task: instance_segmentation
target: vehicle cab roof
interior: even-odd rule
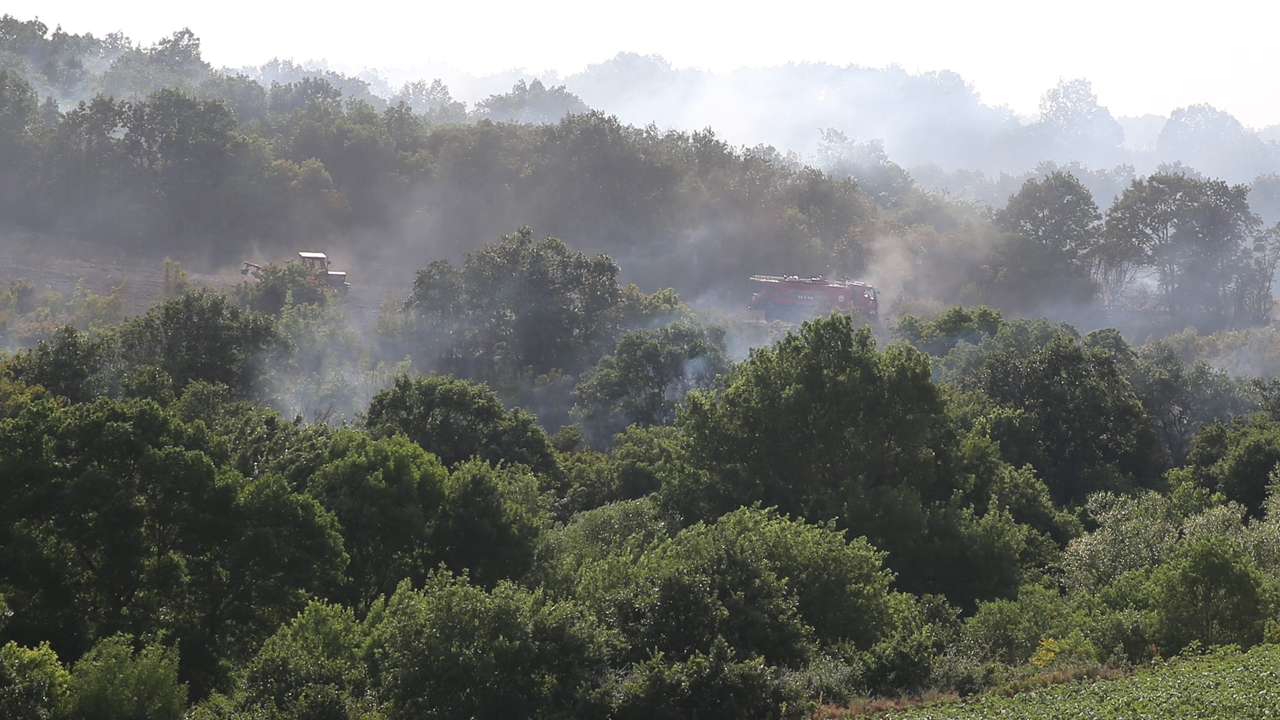
[[[327,259],[327,255],[325,253],[317,252],[298,252],[299,256],[304,259]]]

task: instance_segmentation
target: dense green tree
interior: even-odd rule
[[[724,352],[724,331],[719,328],[704,328],[676,322],[654,330],[641,329],[622,336],[612,354],[604,358],[585,375],[575,392],[581,403],[577,410],[595,432],[611,435],[627,425],[634,424],[644,427],[671,423],[674,419],[676,409],[690,389],[710,387],[717,377],[729,368]]]
[[[241,73],[214,72],[202,80],[195,90],[196,97],[203,101],[220,100],[233,111],[237,124],[244,125],[262,119],[266,115],[267,97],[265,89],[255,80]]]
[[[365,425],[378,437],[401,433],[441,459],[444,464],[451,467],[474,457],[496,464],[512,463],[525,465],[549,481],[557,479],[560,469],[549,437],[530,414],[520,409],[506,411],[495,393],[486,386],[447,376],[411,377],[401,375],[395,378],[391,387],[374,396],[365,417]]]
[[[1205,511],[1212,504],[1208,494],[1185,484],[1166,497],[1152,491],[1144,491],[1131,496],[1097,492],[1089,498],[1085,508],[1094,530],[1071,541],[1062,559],[1064,585],[1070,590],[1095,595],[1129,573],[1138,572],[1163,563],[1178,543],[1186,517]]]
[[[268,368],[281,360],[287,349],[270,317],[260,313],[242,311],[231,299],[208,290],[197,290],[172,298],[153,308],[144,315],[124,325],[119,332],[120,352],[127,363],[159,366],[171,376],[178,391],[194,380],[227,385],[238,398],[259,397],[266,391],[265,382]]]
[[[156,91],[172,87],[189,88],[195,85],[210,72],[211,66],[201,57],[201,41],[190,29],[184,28],[159,41],[149,48],[130,48],[115,59],[100,81],[102,91],[109,95],[124,97],[144,96]]]
[[[3,587],[15,615],[5,634],[21,642],[47,640],[72,660],[95,639],[123,631],[138,634],[169,633],[181,646],[183,675],[200,695],[222,680],[232,663],[302,604],[306,597],[334,581],[345,560],[335,522],[313,499],[290,491],[278,475],[249,480],[214,465],[220,443],[200,424],[182,424],[150,401],[100,402],[59,408],[51,403],[34,403],[15,418],[0,422],[0,473],[17,479],[0,508],[5,524]]]
[[[681,426],[687,436],[687,454],[663,477],[662,502],[690,519],[711,518],[740,506],[758,502],[816,521],[831,519],[889,553],[889,565],[912,591],[953,592],[959,602],[1016,591],[1028,533],[996,503],[981,502],[986,511],[975,510],[959,491],[974,480],[955,471],[957,438],[948,422],[943,396],[931,379],[927,357],[907,346],[893,345],[878,353],[868,329],[855,331],[847,315],[810,322],[771,348],[758,349],[727,376],[722,392],[692,393]]]
[[[1194,640],[1209,645],[1235,644],[1247,647],[1261,641],[1264,620],[1272,609],[1265,596],[1264,582],[1250,558],[1219,536],[1183,543],[1164,565],[1156,569],[1151,578],[1152,600],[1152,631],[1166,653],[1175,653]]]
[[[83,101],[66,112],[62,122],[53,130],[43,179],[50,196],[49,212],[60,211],[79,226],[92,220],[108,238],[119,238],[125,233],[124,226],[136,227],[145,223],[137,211],[146,196],[142,172],[129,158],[122,138],[129,104],[98,94],[87,102]]]
[[[427,348],[442,355],[445,367],[473,377],[489,378],[526,373],[541,374],[557,369],[577,370],[601,355],[604,346],[616,337],[620,289],[616,281],[618,266],[606,256],[589,257],[550,237],[535,242],[531,229],[526,226],[494,245],[489,245],[469,257],[460,272],[440,263],[420,272],[404,308],[438,338],[451,337],[452,347]]]
[[[148,644],[135,654],[132,638],[125,636],[115,636],[101,640],[72,667],[67,689],[66,716],[91,720],[178,720],[186,714],[187,688],[178,682],[178,659],[173,651],[156,644]]]
[[[374,441],[366,434],[348,430],[337,433],[326,447],[324,460],[308,481],[307,490],[337,519],[349,559],[341,597],[347,604],[365,611],[376,598],[390,594],[400,581],[407,578],[419,584],[441,558],[433,543],[445,500],[446,471],[437,460],[401,435]]]
[[[669,720],[692,717],[714,720],[730,720],[743,717],[776,719],[800,717],[803,703],[799,689],[785,681],[784,674],[768,666],[759,656],[743,658],[722,641],[718,641],[707,654],[699,651],[685,660],[673,662],[660,653],[634,666],[622,682],[616,717],[628,720],[654,719]]]
[[[879,487],[905,487],[925,498],[948,495],[939,486],[938,465],[945,451],[944,407],[938,389],[931,381],[927,358],[907,346],[890,346],[880,354],[869,329],[854,331],[851,319],[839,315],[807,323],[772,347],[758,349],[726,377],[723,391],[690,393],[683,426],[691,445],[691,462],[702,474],[664,489],[664,494],[693,518],[711,517],[755,501],[816,520],[842,516],[848,521],[861,515],[853,500]]]
[[[1090,253],[1101,231],[1102,217],[1088,189],[1070,172],[1058,170],[1051,173],[1042,180],[1034,178],[1027,180],[1017,194],[1009,198],[1007,205],[997,213],[997,221],[1007,230],[1061,254],[1064,261],[1069,264],[1080,263]]]
[[[767,664],[801,668],[820,644],[867,651],[889,632],[895,618],[888,588],[892,575],[881,568],[881,556],[862,539],[849,541],[835,528],[810,525],[758,509],[741,509],[712,523],[696,525],[646,547],[621,539],[603,555],[578,556],[585,564],[575,572],[579,599],[619,624],[630,645],[629,658],[638,662],[659,651],[670,661],[686,661],[699,653],[711,654],[720,640],[741,657],[762,657]]]
[[[33,348],[17,355],[5,364],[5,369],[12,378],[28,385],[39,385],[58,396],[65,397],[73,403],[89,402],[110,392],[114,383],[116,348],[110,340],[80,332],[70,325],[57,329],[52,337]]]
[[[30,80],[38,85],[41,94],[52,92],[62,96],[73,96],[84,91],[94,74],[123,49],[120,35],[116,32],[100,40],[88,32],[82,35],[68,33],[57,26],[50,34],[49,27],[38,19],[23,21],[7,14],[0,18],[0,50],[3,54],[3,64],[11,70],[25,73]]]
[[[1043,345],[1027,345],[1016,340],[1020,327],[1013,324],[994,340],[995,348],[983,356],[973,373],[958,380],[960,387],[981,392],[998,404],[1025,411],[1036,427],[1035,433],[1042,464],[1036,467],[1056,502],[1078,502],[1094,491],[1131,483],[1149,484],[1158,480],[1159,462],[1153,452],[1150,419],[1110,351],[1081,343],[1067,334],[1054,332]]]
[[[369,633],[367,627],[358,621],[352,611],[341,606],[314,602],[265,641],[247,668],[234,704],[250,713],[257,711],[266,712],[268,717],[302,718],[317,717],[350,719],[376,717],[372,712],[371,682],[364,653]]]
[[[1001,313],[985,306],[970,308],[956,306],[929,320],[911,315],[904,315],[892,329],[893,337],[911,344],[919,350],[935,357],[943,357],[962,341],[975,345],[994,335],[1003,325]]]
[[[651,497],[616,502],[576,513],[565,522],[551,527],[539,538],[534,578],[548,592],[556,596],[573,597],[584,577],[583,571],[588,565],[621,556],[635,562],[650,546],[661,540],[667,540],[680,526],[663,513]]]
[[[0,158],[10,167],[21,160],[22,147],[26,140],[27,133],[35,119],[38,99],[34,89],[20,74],[6,69],[0,69]]]
[[[1280,424],[1265,416],[1259,415],[1251,418],[1241,417],[1229,423],[1217,422],[1208,426],[1196,437],[1187,459],[1190,477],[1200,485],[1245,506],[1251,514],[1258,515],[1262,513],[1273,473],[1280,462]]]
[[[443,573],[417,591],[404,584],[389,600],[381,620],[372,631],[372,651],[377,659],[379,694],[390,720],[405,718],[586,718],[607,716],[608,702],[598,690],[604,682],[610,636],[595,618],[570,601],[551,601],[545,595],[505,583],[488,592]]]
[[[500,122],[540,123],[555,122],[567,114],[579,114],[589,110],[586,104],[562,85],[548,88],[537,78],[528,83],[522,79],[517,81],[510,92],[499,95],[492,95],[476,104],[475,112],[480,116]]]
[[[472,461],[456,467],[445,485],[445,504],[433,538],[436,551],[443,564],[454,572],[466,573],[476,584],[491,587],[500,581],[521,579],[532,567],[539,534],[550,522],[549,499],[539,491],[537,479],[520,468],[495,468],[479,461]]]
[[[28,152],[31,143],[30,130],[36,121],[37,95],[29,83],[19,73],[0,67],[0,212],[21,218],[28,213],[23,212],[24,201],[27,197],[28,179],[30,172]]]
[[[996,224],[1006,232],[997,245],[994,256],[1000,268],[992,286],[993,299],[1005,308],[1030,308],[1067,305],[1083,307],[1092,303],[1097,291],[1091,277],[1092,256],[1101,228],[1101,216],[1088,189],[1070,172],[1058,170],[1050,173],[1042,180],[1031,178],[1025,182],[1018,193],[1010,197],[1005,208],[996,213]]]
[[[1066,598],[1057,589],[1038,584],[1027,584],[1021,588],[1016,598],[995,600],[979,604],[978,612],[964,621],[962,643],[983,656],[1011,665],[1027,664],[1045,638],[1065,639],[1085,625],[1085,616]]]
[[[466,118],[466,104],[455,100],[448,87],[441,79],[437,78],[430,83],[423,80],[405,83],[397,94],[391,98],[392,101],[402,103],[411,108],[417,114],[424,115],[428,121],[433,123],[448,122],[463,122]]]
[[[1238,279],[1236,316],[1251,324],[1265,324],[1269,322],[1275,302],[1272,292],[1275,275],[1280,264],[1280,221],[1268,228],[1253,235],[1252,246],[1243,261]]]
[[[1252,405],[1241,384],[1221,370],[1216,370],[1200,359],[1188,367],[1174,347],[1169,342],[1157,341],[1146,344],[1136,355],[1131,375],[1133,387],[1151,418],[1163,446],[1166,463],[1172,466],[1184,464],[1191,449],[1193,440],[1205,424],[1225,421],[1248,412]]]
[[[640,498],[660,490],[663,476],[682,458],[682,434],[677,428],[666,426],[645,427],[631,426],[614,438],[614,444],[607,455],[588,450],[561,456],[565,472],[565,488],[557,493],[556,513],[566,516],[615,502]]]
[[[164,88],[124,108],[122,145],[150,198],[152,212],[147,214],[148,230],[155,236],[188,239],[212,232],[234,235],[245,230],[245,220],[252,220],[258,208],[254,199],[246,196],[253,191],[252,179],[261,174],[265,159],[237,129],[236,117],[230,107],[220,100],[199,100],[185,92]]]
[[[155,366],[144,365],[133,368],[124,374],[120,380],[120,398],[126,400],[132,399],[151,400],[163,407],[167,407],[176,400],[173,388],[172,378],[163,370]]]
[[[59,662],[57,655],[46,643],[34,648],[25,648],[11,642],[0,648],[0,717],[16,719],[49,720],[65,707],[65,696],[70,678],[68,673]]]
[[[1221,181],[1200,179],[1184,174],[1155,174],[1146,179],[1138,179],[1115,201],[1107,216],[1107,243],[1136,256],[1158,273],[1161,298],[1168,312],[1186,311],[1218,318],[1234,308],[1238,300],[1232,293],[1235,277],[1240,270],[1246,242],[1257,228],[1258,220],[1250,211],[1246,200],[1248,186],[1231,186]]]
[[[287,114],[293,111],[302,110],[312,103],[324,106],[335,112],[341,111],[342,90],[334,87],[330,81],[322,77],[304,77],[297,81],[283,84],[273,81],[268,96],[268,111],[273,114]]]

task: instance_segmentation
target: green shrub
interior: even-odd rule
[[[11,642],[0,648],[0,718],[7,720],[49,720],[64,702],[70,677],[58,660],[56,653],[46,644],[33,649],[23,648]]]
[[[77,720],[179,720],[186,710],[187,688],[177,680],[178,664],[176,652],[152,643],[134,653],[132,637],[121,635],[101,640],[73,666],[68,687],[65,716]]]
[[[660,653],[644,662],[636,664],[622,683],[621,695],[615,715],[618,720],[683,720],[690,717],[705,720],[759,720],[801,717],[807,708],[798,687],[788,684],[778,670],[767,666],[763,658],[756,656],[740,659],[723,640],[717,639],[708,653],[696,652],[685,661],[670,661]]]
[[[380,694],[390,720],[426,719],[459,720],[478,718],[515,720],[604,717],[609,705],[602,691],[610,645],[609,635],[595,619],[572,602],[552,602],[545,595],[502,582],[491,593],[448,574],[438,574],[419,591],[404,585],[388,600],[384,615],[372,632],[372,659],[381,685]]]

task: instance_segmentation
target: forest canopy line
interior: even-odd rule
[[[143,49],[124,38],[76,36],[0,18],[0,217],[7,225],[168,260],[152,306],[128,308],[126,283],[65,293],[19,278],[0,290],[0,717],[243,720],[465,718],[792,718],[839,715],[869,698],[1012,691],[1054,679],[1121,675],[1211,646],[1243,649],[1280,642],[1280,338],[1273,320],[1280,224],[1263,217],[1279,184],[1203,175],[1188,165],[1110,172],[1049,158],[990,206],[927,190],[877,143],[826,130],[815,162],[768,147],[734,148],[715,134],[630,125],[590,107],[565,86],[528,82],[467,108],[441,82],[409,84],[388,102],[361,79],[275,62],[271,81],[209,68],[190,30]],[[780,271],[868,278],[881,287],[883,310],[766,321],[745,310],[749,274]],[[305,242],[394,269],[359,280],[383,293],[377,318],[358,318],[349,294],[304,264],[265,262],[235,287],[200,287],[181,266],[290,255]],[[1112,117],[1049,104],[1038,127],[1078,149],[1116,140]],[[1088,101],[1080,87],[1059,87],[1058,104]]]
[[[902,168],[874,136],[852,137],[834,127],[823,132],[809,158],[765,146],[733,148],[710,128],[691,132],[630,125],[588,106],[564,87],[524,82],[467,110],[440,81],[411,83],[384,98],[365,80],[278,61],[249,74],[213,69],[200,58],[200,39],[185,29],[146,49],[120,37],[74,36],[5,15],[0,29],[0,218],[21,227],[73,234],[146,254],[228,265],[243,257],[279,257],[304,244],[347,250],[359,269],[420,267],[440,258],[458,259],[525,223],[589,253],[607,253],[626,269],[625,279],[649,290],[671,287],[695,303],[741,307],[747,299],[744,278],[759,271],[863,277],[897,298],[930,302],[929,313],[955,303],[985,304],[1019,315],[1053,314],[1093,328],[1109,323],[1087,312],[1153,311],[1178,316],[1160,331],[1248,324],[1265,318],[1280,210],[1280,164],[1241,175],[1195,161],[1217,155],[1190,129],[1180,134],[1181,150],[1140,175],[1133,165],[1088,166],[1090,142],[1113,142],[1119,129],[1085,87],[1062,87],[1046,95],[1043,117],[1025,132],[1057,139],[1030,154],[1012,175],[971,175],[971,187],[936,193],[939,166]],[[1259,139],[1247,155],[1265,157],[1275,146]],[[1212,127],[1212,123],[1187,120],[1188,128]]]

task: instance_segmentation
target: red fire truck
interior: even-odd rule
[[[753,275],[750,279],[755,288],[749,307],[763,312],[766,320],[785,320],[798,321],[830,313],[834,310],[850,312],[856,309],[872,320],[878,319],[877,291],[874,287],[862,282],[850,280],[833,281],[821,276],[805,278],[794,275],[779,276]]]

